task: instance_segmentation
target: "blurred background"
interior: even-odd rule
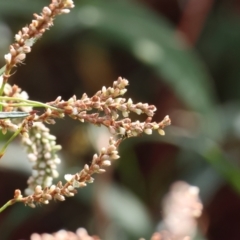
[[[46,102],[54,100],[58,96],[62,96],[65,100],[76,94],[79,98],[85,91],[90,97],[103,86],[112,86],[112,82],[119,76],[127,78],[130,83],[126,97],[131,97],[134,102],[146,102],[156,105],[158,110],[153,120],[160,121],[167,113],[172,121],[172,125],[166,129],[166,136],[155,135],[126,140],[120,147],[120,159],[109,168],[106,174],[95,176],[95,183],[80,190],[76,197],[60,203],[56,202],[33,209],[17,204],[4,211],[0,216],[0,225],[1,239],[28,239],[31,233],[53,232],[63,228],[74,231],[79,227],[85,227],[90,234],[95,234],[106,240],[130,240],[142,237],[149,239],[152,233],[157,230],[162,220],[162,200],[173,182],[182,180],[200,188],[200,196],[204,205],[204,211],[198,222],[198,231],[195,239],[227,240],[240,239],[240,103],[240,73],[239,69],[240,57],[240,0],[93,0],[75,0],[75,7],[70,14],[60,16],[56,20],[53,27],[38,41],[22,66],[18,67],[10,82],[19,86],[28,93],[31,99]],[[75,173],[86,163],[90,162],[93,154],[100,148],[107,144],[109,133],[104,129],[66,119],[58,121],[56,125],[49,126],[63,148],[61,152],[62,165],[59,169],[62,181],[65,173]],[[46,0],[0,0],[0,65],[4,65],[4,56],[7,52],[16,32],[31,21],[33,12],[39,13],[43,7],[50,2]],[[30,166],[18,140],[10,146],[5,157],[1,160],[0,205],[11,199],[16,188],[24,190],[30,173]]]

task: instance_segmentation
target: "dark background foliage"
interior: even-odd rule
[[[62,228],[74,231],[79,227],[85,227],[90,233],[99,235],[104,239],[137,239],[141,237],[149,238],[161,221],[161,200],[175,180],[184,180],[199,187],[205,209],[199,221],[199,231],[197,239],[224,240],[240,239],[240,203],[240,172],[239,167],[240,147],[240,80],[239,64],[240,60],[240,0],[203,0],[199,1],[181,0],[108,0],[78,0],[70,14],[57,18],[54,27],[38,41],[22,66],[18,68],[10,80],[29,93],[31,99],[45,102],[54,100],[59,95],[66,99],[75,94],[80,97],[85,91],[90,96],[103,86],[111,86],[113,81],[120,75],[131,81],[126,95],[136,102],[146,102],[157,105],[158,111],[154,120],[160,120],[168,113],[172,120],[172,126],[166,129],[166,137],[155,135],[126,140],[120,148],[121,159],[104,175],[97,176],[94,184],[80,190],[77,196],[62,203],[53,202],[47,206],[40,206],[33,210],[20,204],[15,204],[0,215],[0,225],[1,239],[28,239],[32,232],[53,232]],[[50,128],[64,148],[61,154],[63,165],[60,170],[62,179],[65,173],[74,173],[91,160],[91,156],[107,138],[107,132],[103,129],[65,119]],[[4,66],[3,57],[17,30],[31,21],[32,13],[37,12],[49,1],[13,0],[0,0],[0,51],[1,55],[0,62]],[[25,155],[18,142],[12,144],[1,164],[0,205],[4,204],[13,194],[15,188],[24,189],[30,168],[27,164]]]

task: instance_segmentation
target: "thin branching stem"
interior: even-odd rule
[[[0,158],[4,155],[5,151],[8,146],[18,134],[22,131],[22,127],[20,127],[9,139],[4,145],[0,151]]]
[[[11,103],[6,105],[10,106],[9,105],[13,107],[20,107],[27,106],[38,107],[49,108],[56,111],[63,112],[63,110],[49,105],[41,102],[29,100],[15,97],[12,97],[0,96],[0,100],[11,101],[18,101],[22,103]],[[0,106],[4,106],[7,104],[4,102],[0,102]]]
[[[12,199],[10,200],[6,203],[0,208],[0,214],[2,212],[8,207],[14,204],[16,201],[15,199]]]

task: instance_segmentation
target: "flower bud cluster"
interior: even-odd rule
[[[152,118],[148,117],[145,122],[136,121],[132,123],[130,118],[126,118],[120,121],[117,121],[109,127],[110,131],[112,134],[116,134],[116,133],[125,137],[133,137],[138,136],[143,133],[148,134],[146,135],[151,135],[153,130],[158,130],[159,134],[161,135],[165,135],[163,128],[167,126],[171,123],[169,116],[167,115],[162,121],[158,123],[154,122],[151,122]]]
[[[98,154],[94,154],[90,168],[87,164],[86,164],[84,168],[79,174],[79,179],[78,179],[81,183],[81,181],[86,179],[91,182],[94,180],[89,178],[93,173],[104,173],[106,170],[103,168],[111,165],[111,161],[113,161],[119,158],[120,157],[118,154],[117,147],[120,142],[115,140],[111,137],[109,141],[109,146],[106,148],[102,148],[99,155]]]
[[[147,134],[152,134],[152,130],[158,130],[160,135],[165,135],[163,128],[166,126],[170,125],[170,120],[168,116],[165,117],[163,121],[159,123],[151,122],[155,111],[156,111],[156,107],[147,103],[141,103],[134,104],[131,99],[125,100],[127,99],[120,97],[127,91],[126,87],[128,84],[128,80],[120,77],[113,83],[113,87],[108,87],[110,88],[103,87],[102,90],[97,92],[94,96],[90,98],[85,94],[83,94],[82,99],[77,99],[75,95],[67,101],[62,100],[59,96],[55,101],[47,103],[50,105],[57,108],[62,110],[66,114],[75,119],[77,119],[83,122],[87,121],[88,122],[99,125],[103,125],[109,128],[110,132],[114,135],[120,135],[126,137],[131,137],[140,135],[144,132]],[[148,117],[145,122],[136,121],[132,123],[130,118],[128,118],[130,111],[139,114],[146,114]],[[88,113],[88,111],[91,111],[96,109],[97,113]],[[121,120],[117,120],[120,118],[119,113],[120,111],[123,117]]]
[[[0,120],[0,127],[3,134],[6,134],[8,130],[9,131],[16,132],[18,129],[18,125],[13,123],[8,119],[4,119],[6,120]]]
[[[3,95],[8,97],[19,98],[24,99],[22,100],[27,100],[29,97],[26,91],[21,91],[23,90],[16,85],[11,86],[10,84],[6,83],[4,86],[3,91]],[[8,112],[12,111],[16,111],[19,109],[20,111],[29,112],[32,110],[32,107],[27,106],[20,106],[19,108],[11,106],[11,101],[8,101],[8,104],[6,101],[2,100],[1,101],[1,105],[3,105],[3,107],[4,111]],[[0,87],[3,83],[3,76],[0,76]],[[17,102],[15,101],[14,101],[15,103]]]
[[[48,124],[55,124],[55,122],[54,118],[62,118],[66,115],[60,111],[51,110],[49,107],[44,113],[39,116],[35,114],[35,116],[34,121],[39,122],[44,122]]]
[[[200,200],[199,195],[199,191],[198,187],[192,186],[182,181],[180,181],[173,184],[170,191],[165,198],[163,202],[163,213],[164,215],[163,224],[162,228],[165,230],[160,230],[160,232],[155,234],[156,238],[153,239],[161,239],[178,240],[189,239],[189,240],[193,239],[196,232],[197,223],[196,218],[200,217],[202,212],[203,206]]]
[[[27,92],[23,91],[16,85],[11,86],[10,84],[6,83],[4,86],[3,91],[3,95],[7,97],[17,98],[21,99],[26,100],[28,99],[28,95]],[[7,134],[7,131],[16,132],[22,125],[23,127],[23,123],[15,120],[11,120],[10,118],[8,119],[0,120],[0,127],[3,134]],[[18,110],[26,112],[28,112],[32,111],[32,107],[28,106],[23,106],[15,107],[18,102],[14,100],[6,102],[7,101],[1,100],[1,104],[3,107],[3,111],[6,112],[18,111]],[[0,86],[3,82],[3,78],[4,77],[0,76]],[[25,130],[26,131],[21,131],[21,133],[28,132],[27,127],[26,125]]]
[[[165,239],[172,240],[189,240],[193,239],[196,231],[196,220],[201,214],[203,207],[198,195],[200,190],[197,187],[188,185],[187,183],[181,181],[174,183],[170,191],[165,198],[163,202],[163,210],[164,216],[162,228],[165,230],[160,229],[159,232],[156,232],[152,235],[151,240],[161,240]],[[31,235],[31,240],[56,240],[60,239],[77,240],[99,240],[98,236],[89,236],[86,230],[80,227],[75,233],[63,230],[57,232],[52,234],[39,234],[35,233]],[[44,190],[38,185],[35,189],[35,196],[28,197],[29,201],[28,205],[34,208],[35,204],[31,200],[35,199],[39,196],[38,202],[47,203],[52,199],[51,194],[53,191],[58,192],[60,191],[59,187],[51,187],[51,190],[48,188]],[[16,198],[21,198],[21,192],[17,191]],[[103,149],[100,153],[105,154],[107,150]],[[63,201],[63,196],[58,199]],[[141,240],[145,240],[142,237]]]
[[[56,144],[56,137],[50,134],[48,129],[43,123],[39,122],[35,122],[32,127],[28,132],[29,136],[23,136],[22,138],[23,144],[27,147],[28,157],[29,161],[33,164],[32,169],[32,176],[28,180],[28,188],[25,192],[29,194],[36,186],[36,185],[40,185],[44,187],[51,186],[53,178],[57,178],[58,176],[57,165],[61,162],[56,153],[58,151],[61,149],[61,146]]]
[[[129,84],[127,80],[120,77],[113,83],[113,87],[106,88],[104,87],[90,99],[85,93],[79,101],[75,95],[66,102],[59,97],[54,101],[43,105],[48,109],[42,114],[38,116],[37,111],[31,111],[29,115],[22,121],[21,125],[15,125],[9,120],[0,120],[0,126],[4,134],[7,130],[16,131],[20,127],[19,131],[22,135],[23,142],[27,149],[29,161],[33,163],[33,170],[32,175],[28,180],[28,186],[26,192],[29,196],[21,200],[32,208],[37,203],[42,203],[46,204],[52,199],[63,201],[67,197],[74,196],[77,188],[85,187],[88,183],[92,183],[95,179],[91,176],[96,173],[105,173],[105,167],[110,166],[113,161],[119,158],[117,148],[121,141],[126,138],[138,136],[143,133],[151,135],[153,130],[157,130],[161,136],[165,134],[163,129],[171,123],[170,119],[167,115],[160,123],[152,122],[152,117],[156,110],[155,106],[144,103],[140,103],[134,104],[130,98],[128,101],[120,96],[126,92],[126,86]],[[51,186],[53,178],[58,178],[57,165],[61,162],[56,153],[61,147],[57,145],[55,136],[51,135],[48,128],[43,123],[54,124],[55,122],[54,118],[63,118],[66,114],[73,118],[82,121],[86,121],[93,124],[106,126],[116,138],[110,137],[108,148],[102,148],[99,154],[95,154],[90,165],[86,164],[82,170],[74,175],[68,174],[64,177],[68,182],[63,186],[61,182]],[[139,114],[145,113],[148,117],[144,122],[137,121],[133,122],[127,117],[129,112],[133,112]],[[6,107],[17,106],[21,106],[22,103],[18,104],[15,100],[11,102],[6,102]],[[97,110],[97,113],[87,113],[93,110]],[[21,93],[16,87],[15,93]],[[119,117],[119,112],[122,112],[122,118]],[[39,190],[40,186],[45,189]]]
[[[21,29],[15,36],[15,42],[9,47],[9,53],[4,56],[6,64],[3,74],[0,77],[0,93],[6,96],[1,102],[4,111],[9,112],[18,110],[18,108],[30,114],[24,115],[25,119],[20,123],[10,119],[0,120],[0,128],[4,134],[9,130],[17,133],[14,137],[19,133],[21,134],[23,143],[27,148],[28,158],[32,164],[32,175],[28,180],[28,187],[26,190],[27,197],[23,197],[20,190],[16,190],[14,195],[13,202],[22,202],[31,207],[35,207],[37,203],[44,204],[48,204],[50,200],[55,200],[64,201],[66,197],[73,197],[77,192],[77,188],[85,187],[88,183],[92,183],[95,179],[91,176],[96,173],[105,173],[105,167],[110,166],[113,161],[119,158],[117,148],[122,140],[129,137],[134,137],[143,133],[152,134],[152,130],[157,130],[162,135],[164,135],[164,127],[170,125],[170,120],[167,115],[161,123],[152,122],[152,118],[156,110],[156,107],[147,103],[140,103],[134,104],[132,99],[126,99],[122,97],[127,91],[128,80],[120,77],[114,82],[112,87],[106,88],[105,86],[92,97],[89,98],[85,93],[79,100],[75,95],[66,102],[59,97],[55,101],[44,104],[28,100],[28,95],[17,86],[12,86],[7,83],[8,79],[11,75],[12,69],[25,60],[26,54],[30,52],[33,45],[53,24],[54,18],[58,15],[68,13],[74,5],[72,0],[51,0],[51,4],[47,7],[44,7],[40,15],[34,14],[34,20],[27,26]],[[52,185],[52,179],[58,177],[57,165],[61,162],[56,153],[62,148],[57,144],[55,136],[51,135],[44,123],[55,124],[55,118],[62,118],[67,115],[82,122],[86,121],[93,124],[106,126],[114,136],[120,136],[118,140],[110,139],[108,148],[102,148],[99,154],[94,154],[91,164],[86,164],[81,171],[73,175],[69,174],[64,176],[67,181],[64,185],[60,181],[56,185]],[[143,122],[138,121],[132,122],[128,115],[131,113],[142,114],[147,114],[147,119]],[[32,106],[45,107],[46,111],[38,116],[37,111],[32,111]]]
[[[88,164],[85,164],[83,169],[78,173],[74,175],[68,174],[65,175],[65,178],[71,186],[75,188],[84,187],[89,183],[93,183],[94,179],[92,176],[95,173],[103,173],[107,170],[103,169],[110,166],[112,161],[116,160],[120,157],[118,154],[117,148],[121,141],[122,140],[115,140],[111,137],[109,141],[109,146],[106,148],[102,148],[99,154],[94,154],[90,167]]]
[[[52,234],[45,233],[41,234],[33,233],[30,238],[30,240],[68,240],[100,240],[100,238],[96,236],[89,236],[87,231],[83,228],[78,228],[76,231],[76,233],[64,230],[59,230],[59,231]]]
[[[74,7],[73,0],[52,0],[52,3],[48,7],[44,7],[40,15],[36,14],[33,15],[35,19],[27,26],[21,29],[15,36],[15,42],[10,46],[9,53],[4,56],[6,62],[6,66],[5,71],[3,75],[4,82],[5,84],[10,76],[11,69],[19,63],[21,63],[26,57],[27,53],[31,52],[31,48],[35,41],[41,37],[46,30],[50,28],[53,24],[54,18],[58,15],[71,12],[68,10]]]
[[[115,120],[119,118],[118,112],[122,112],[123,118],[128,117],[129,113],[132,112],[136,113],[139,115],[144,113],[150,117],[152,117],[156,111],[156,107],[152,105],[148,105],[147,103],[140,103],[134,104],[131,98],[127,102],[125,98],[120,97],[127,91],[126,87],[128,84],[128,80],[120,77],[113,83],[113,87],[108,87],[110,88],[103,87],[101,91],[98,91],[94,96],[90,98],[84,93],[81,99],[77,99],[75,95],[67,101],[61,100],[61,97],[58,97],[55,101],[47,103],[50,105],[61,109],[68,115],[83,122],[85,121],[89,121],[87,111],[96,110],[99,112],[103,112],[105,116],[108,116],[108,119],[112,119]]]
[[[96,173],[104,173],[105,169],[103,168],[110,166],[111,162],[119,158],[117,148],[121,141],[110,138],[108,147],[102,149],[98,155],[96,153],[93,157],[91,165],[86,164],[82,170],[74,175],[68,174],[65,175],[65,180],[67,181],[64,186],[61,181],[56,184],[58,185],[52,185],[48,184],[52,181],[52,171],[56,169],[51,167],[56,165],[56,161],[51,161],[52,165],[48,166],[48,161],[43,161],[43,156],[44,150],[40,151],[40,159],[41,161],[37,161],[37,150],[34,155],[32,151],[41,146],[41,149],[44,148],[44,144],[39,143],[38,140],[42,140],[36,136],[31,140],[31,136],[29,140],[25,139],[27,145],[31,148],[30,144],[34,146],[31,152],[28,156],[31,161],[35,163],[34,170],[35,168],[35,176],[30,177],[28,181],[30,185],[27,190],[27,194],[31,194],[26,197],[22,197],[20,190],[14,196],[15,201],[22,202],[31,207],[35,207],[37,203],[44,204],[48,204],[50,200],[55,199],[53,200],[64,201],[66,197],[73,197],[77,192],[77,188],[81,188],[87,186],[87,183],[93,183],[94,179],[92,175]],[[43,170],[42,166],[46,167]]]

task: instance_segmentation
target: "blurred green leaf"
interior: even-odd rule
[[[28,18],[28,16],[31,20],[33,12],[40,13],[42,9],[45,5],[49,4],[49,2],[48,0],[42,1],[44,0],[39,1],[21,0],[16,1],[14,0],[10,0],[6,1],[4,0],[0,0],[0,16],[2,17],[11,15],[16,17],[17,16],[24,16],[24,18]]]
[[[22,203],[20,203],[13,206],[6,210],[8,213],[4,219],[4,220],[0,226],[1,238],[2,239],[12,239],[11,237],[12,233],[13,235],[14,229],[17,229],[35,215],[37,215],[41,210],[40,208],[36,209],[32,209],[29,207],[24,207]]]
[[[30,115],[29,114],[28,112],[15,111],[11,111],[13,112],[0,112],[0,119],[16,118],[23,118]]]
[[[7,66],[3,66],[0,70],[0,76],[2,76],[3,72],[4,74],[5,68]]]
[[[228,5],[223,3],[211,13],[205,26],[201,37],[198,43],[198,49],[209,68],[209,70],[214,78],[216,82],[216,88],[221,100],[226,101],[234,99],[235,100],[239,100],[240,88],[240,83],[238,80],[240,77],[239,65],[240,57],[240,47],[239,43],[240,39],[240,18],[238,14],[233,13],[232,8]]]
[[[109,218],[121,228],[126,232],[127,232],[129,236],[134,236],[136,240],[136,238],[140,236],[142,237],[149,236],[153,230],[153,226],[152,221],[149,216],[144,205],[139,201],[139,199],[126,189],[123,188],[117,185],[111,185],[112,186],[105,187],[101,190],[100,203],[103,209]]]
[[[211,80],[204,66],[194,51],[188,49],[183,40],[178,37],[174,29],[166,20],[144,6],[128,1],[106,1],[100,0],[90,1],[82,0],[76,3],[76,8],[66,17],[59,17],[56,21],[55,26],[50,34],[51,38],[56,40],[63,34],[67,37],[70,32],[82,31],[87,29],[91,29],[101,34],[112,43],[124,48],[131,52],[137,59],[150,66],[175,90],[177,94],[185,103],[196,111],[207,112],[211,110],[214,103],[215,94],[211,84]],[[0,13],[4,15],[3,8],[5,12],[18,11],[18,15],[25,15],[33,11],[40,12],[42,7],[39,1],[34,4],[23,0],[18,2],[14,1],[0,1]]]
[[[182,149],[186,149],[186,151],[192,151],[196,154],[200,156],[224,178],[240,195],[240,169],[233,164],[229,161],[229,156],[226,155],[218,144],[205,136],[199,136],[195,138],[188,137],[184,137],[179,134],[180,129],[172,127],[168,134],[164,137],[160,137],[156,134],[148,138],[147,142],[157,142],[161,143],[163,142],[175,145]],[[129,141],[128,145],[124,147],[133,148],[132,146],[142,142],[146,142],[146,138],[137,138],[133,141]],[[216,179],[213,181],[221,181],[220,179]],[[196,159],[192,159],[193,163]],[[212,186],[214,189],[215,187],[213,184]],[[201,172],[201,169],[198,171]]]
[[[208,112],[212,107],[214,103],[214,91],[210,82],[211,81],[202,63],[194,52],[188,49],[182,40],[178,38],[173,27],[162,18],[156,15],[145,7],[138,4],[133,4],[128,1],[96,1],[92,2],[86,1],[81,1],[75,16],[73,14],[72,19],[74,18],[75,24],[72,25],[72,28],[79,27],[86,29],[90,29],[104,34],[105,38],[131,51],[135,57],[153,68],[157,74],[164,77],[164,79],[176,92],[179,97],[184,100],[186,104],[195,110],[202,112]],[[69,22],[64,23],[62,18],[61,26],[70,30],[70,26],[66,26]]]
[[[214,169],[218,171],[227,182],[239,193],[240,193],[240,169],[239,169],[233,164],[229,161],[229,156],[226,155],[226,154],[217,143],[210,139],[204,136],[200,136],[196,138],[179,137],[174,134],[175,136],[170,141],[174,144],[180,147],[188,150],[192,150],[197,154],[198,154],[203,157],[203,159],[207,161]],[[171,131],[176,133],[178,129],[171,129]]]
[[[120,149],[121,153],[121,160],[118,164],[118,170],[120,175],[121,181],[124,185],[126,185],[130,188],[139,196],[143,199],[146,198],[146,185],[145,180],[142,174],[140,169],[140,165],[133,147],[128,146],[132,146],[131,141],[129,138],[128,143],[122,144]],[[137,189],[136,185],[138,185]]]

